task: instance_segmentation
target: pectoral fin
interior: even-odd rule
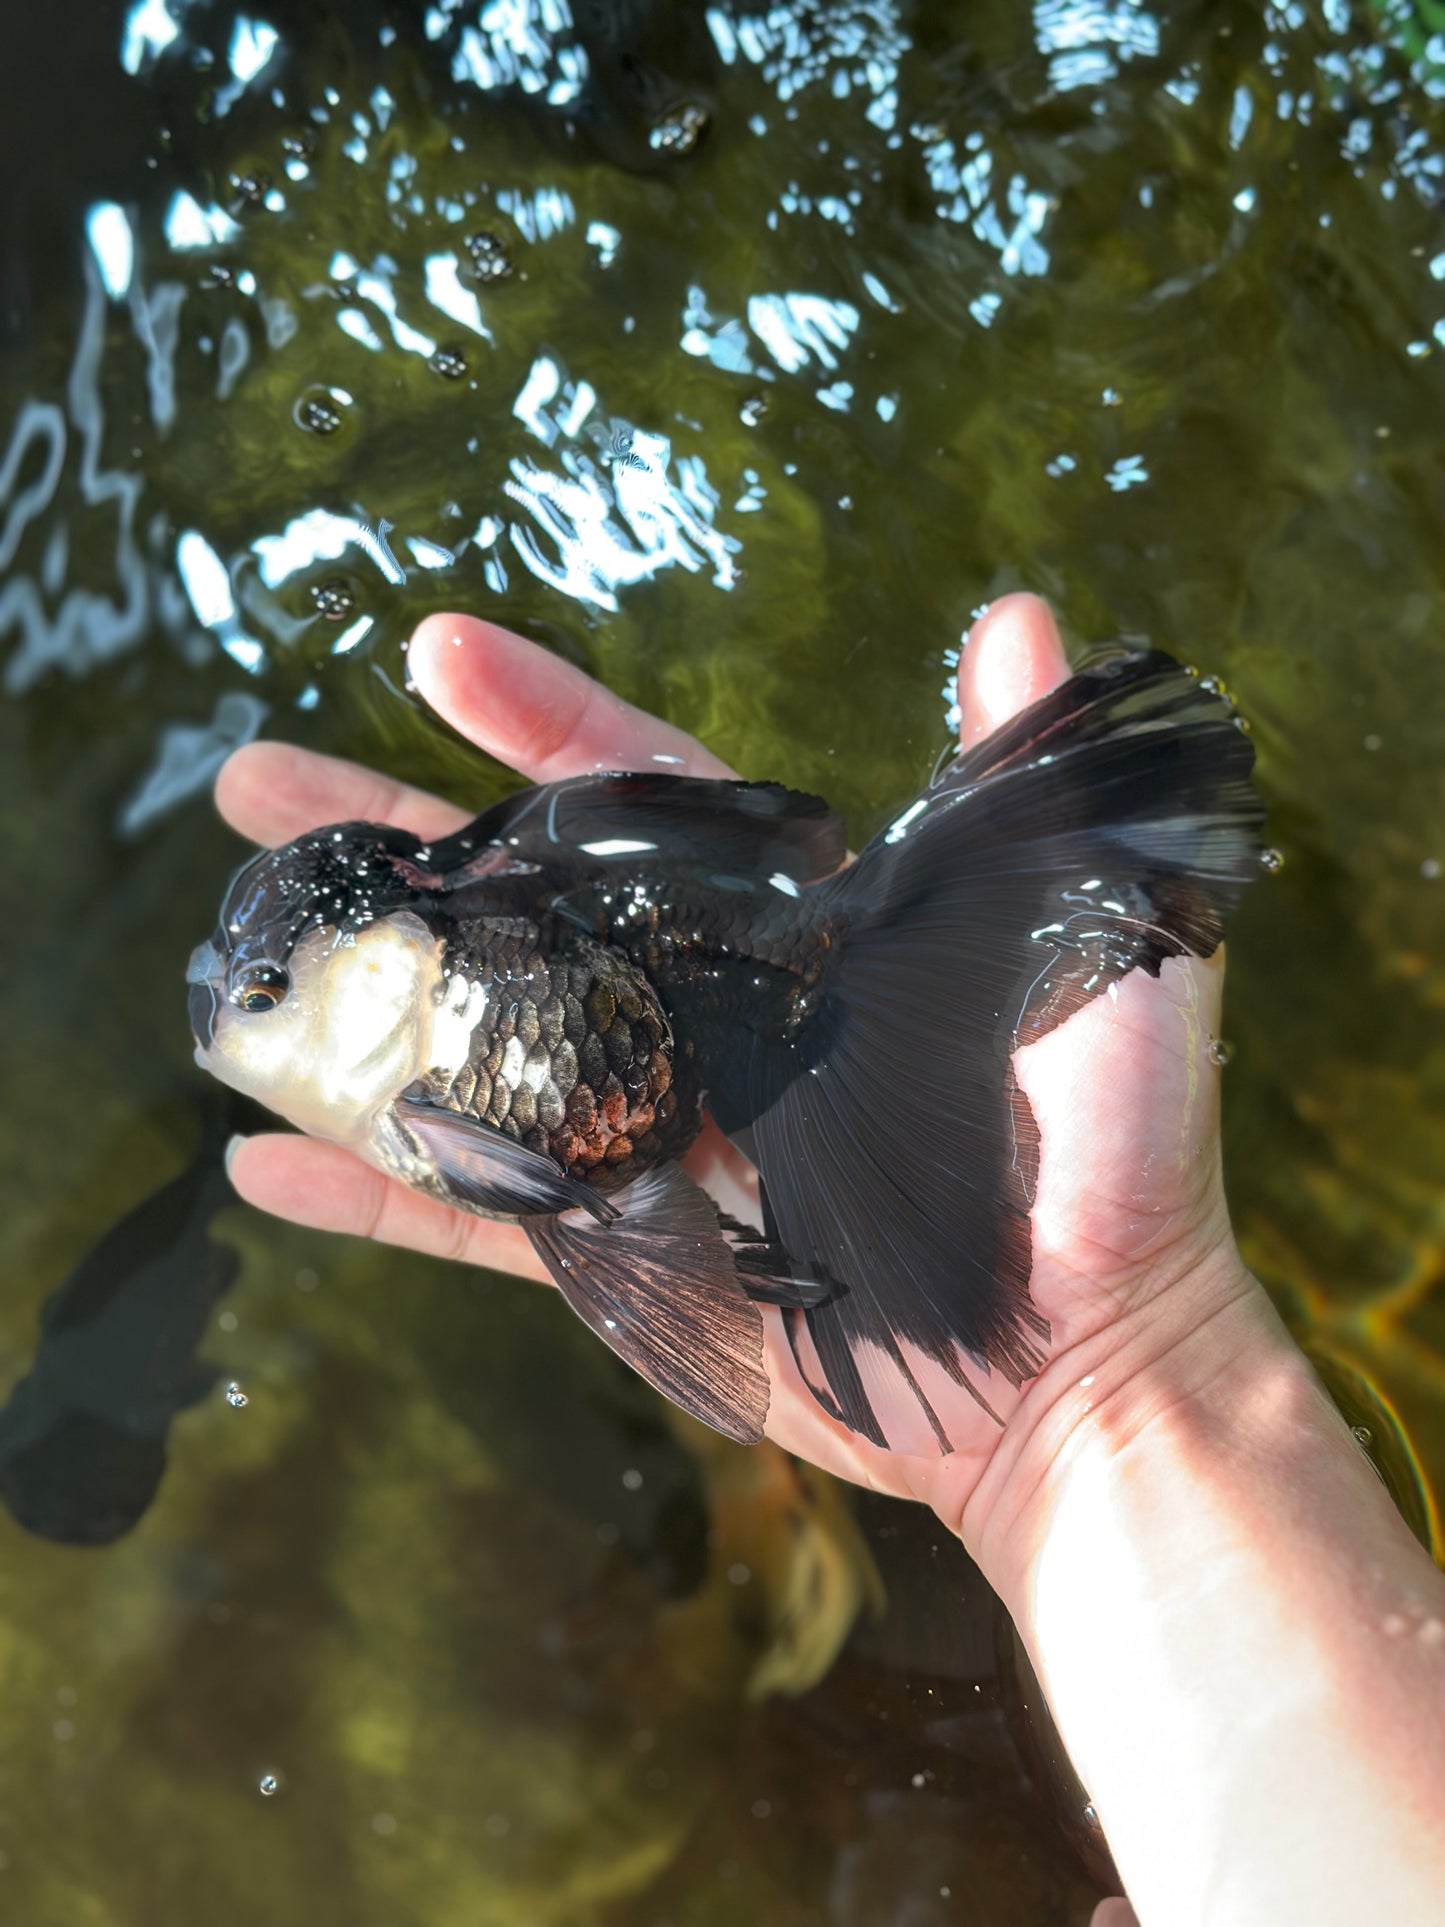
[[[714,1206],[678,1166],[667,1165],[644,1174],[622,1195],[620,1216],[604,1227],[573,1212],[524,1227],[567,1303],[604,1342],[657,1389],[691,1415],[743,1444],[760,1441],[769,1401],[769,1382],[763,1367],[763,1318],[749,1297]]]
[[[529,1149],[494,1126],[422,1101],[400,1098],[393,1107],[396,1118],[434,1168],[457,1204],[483,1213],[523,1219],[578,1209],[605,1224],[616,1216],[615,1208],[584,1183],[571,1177],[547,1154]]]

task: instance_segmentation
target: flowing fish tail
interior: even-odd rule
[[[1030,1296],[1032,1202],[1038,1162],[1038,1129],[1012,1071],[1011,1055],[1137,966],[1154,975],[1169,956],[1209,956],[1261,856],[1262,809],[1251,783],[1252,749],[1225,700],[1166,657],[1153,652],[1116,658],[1075,676],[958,759],[840,874],[807,893],[839,932],[811,1022],[786,1045],[757,1034],[735,1036],[724,1061],[701,1066],[712,1106],[761,1171],[766,1230],[792,1276],[829,1287],[827,1302],[784,1312],[799,1369],[826,1411],[875,1443],[904,1451],[948,1452],[958,1444],[948,1419],[961,1387],[990,1412],[989,1379],[1017,1387],[1045,1363],[1050,1330]]]

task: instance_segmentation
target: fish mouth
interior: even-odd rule
[[[199,1050],[203,1054],[209,1052],[214,1040],[215,1023],[220,1001],[210,982],[196,982],[191,985],[188,995],[188,1016]]]
[[[191,1027],[201,1053],[209,1052],[214,1040],[215,1024],[220,1001],[213,983],[220,972],[221,959],[213,943],[208,940],[195,948],[189,960],[186,976],[190,987],[188,995],[188,1014]]]

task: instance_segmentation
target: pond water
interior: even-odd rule
[[[948,741],[952,672],[971,611],[1018,586],[1052,596],[1076,645],[1145,638],[1224,678],[1252,725],[1282,873],[1252,892],[1231,936],[1226,1168],[1242,1244],[1428,1532],[1418,1468],[1378,1394],[1398,1409],[1427,1478],[1445,1471],[1445,487],[1445,27],[1435,0],[1149,6],[1143,0],[681,5],[650,0],[439,0],[431,6],[140,0],[7,19],[0,188],[0,816],[7,834],[0,1386],[30,1372],[41,1309],[97,1237],[229,1124],[190,1058],[181,973],[241,849],[213,820],[207,786],[226,749],[261,732],[345,752],[482,806],[512,780],[446,736],[405,694],[403,638],[425,611],[466,606],[518,627],[695,733],[742,770],[828,794],[861,841],[928,772]],[[1077,1792],[1049,1767],[994,1606],[965,1557],[931,1522],[686,1429],[536,1288],[295,1231],[230,1207],[193,1260],[204,1373],[170,1430],[168,1471],[141,1523],[100,1546],[57,1544],[0,1517],[0,1913],[20,1923],[659,1927],[1086,1922],[1100,1866]],[[119,1318],[76,1354],[84,1407],[120,1424],[162,1341]],[[35,1487],[15,1392],[0,1418],[0,1486],[35,1525],[87,1500]]]

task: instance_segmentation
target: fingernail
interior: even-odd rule
[[[247,1141],[246,1137],[240,1133],[231,1136],[226,1145],[223,1156],[226,1173],[229,1179],[231,1177],[234,1160],[239,1150]]]

